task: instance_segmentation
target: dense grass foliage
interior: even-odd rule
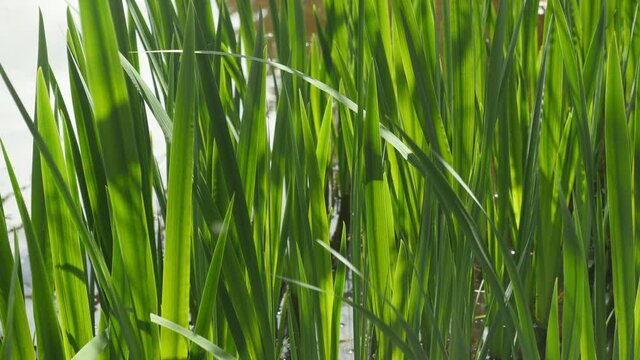
[[[336,359],[340,355],[343,308],[353,308],[351,348],[356,359],[496,358],[553,359],[634,359],[640,357],[640,112],[637,108],[640,63],[639,6],[632,0],[552,0],[540,14],[540,1],[325,0],[310,19],[303,0],[270,0],[265,13],[246,0],[229,9],[226,1],[189,0],[79,0],[79,13],[69,12],[67,39],[69,79],[58,79],[48,65],[45,33],[40,31],[35,108],[29,111],[17,96],[6,68],[0,74],[34,139],[30,205],[26,203],[6,152],[4,159],[20,214],[32,272],[34,324],[28,322],[17,234],[8,229],[0,203],[0,354],[7,359],[120,358],[143,359]],[[151,141],[165,141],[168,167],[160,167]],[[165,138],[152,140],[150,123],[156,122]],[[59,80],[70,83],[70,94],[61,94]]]

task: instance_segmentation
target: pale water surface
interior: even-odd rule
[[[66,9],[68,5],[75,6],[76,1],[67,2],[63,0],[6,0],[0,2],[0,62],[5,69],[28,110],[31,114],[34,108],[37,53],[38,49],[38,13],[39,7],[45,17],[45,27],[49,49],[49,61],[58,78],[63,92],[68,93],[66,62]],[[3,82],[0,86],[0,137],[5,144],[20,183],[27,188],[30,183],[31,169],[31,136]],[[0,194],[4,197],[12,192],[4,161],[0,161]],[[5,204],[9,228],[19,225],[20,220],[14,201],[6,201]],[[29,191],[25,191],[24,195],[29,201]]]

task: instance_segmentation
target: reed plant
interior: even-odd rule
[[[31,204],[26,203],[5,150],[4,161],[21,217],[32,277],[32,310],[26,306],[17,233],[7,228],[0,203],[0,353],[6,359],[207,359],[337,359],[347,345],[355,359],[497,358],[552,359],[634,359],[640,357],[640,112],[637,108],[640,47],[637,19],[639,4],[630,0],[518,0],[512,1],[326,0],[308,17],[303,0],[270,0],[263,12],[249,0],[237,0],[233,10],[226,1],[186,0],[79,0],[79,12],[68,11],[67,48],[69,79],[58,79],[48,64],[46,35],[40,31],[35,108],[30,111],[14,90],[8,71],[0,65],[0,74],[33,137]],[[151,143],[161,141],[167,146],[167,167],[160,167]],[[348,321],[353,344],[342,345],[341,328]],[[162,139],[152,139],[151,123],[160,125]],[[68,82],[71,94],[62,94],[58,81]]]

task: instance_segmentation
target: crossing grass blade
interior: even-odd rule
[[[145,99],[160,127],[163,132],[166,143],[171,145],[173,129],[173,122],[162,106],[162,105],[153,92],[146,84],[135,68],[134,68],[124,56],[120,55],[120,60],[124,71],[131,81],[136,87],[141,97]]]
[[[235,358],[227,353],[222,349],[208,341],[204,338],[192,332],[177,324],[156,315],[152,313],[151,318],[153,322],[161,326],[165,329],[172,331],[193,342],[218,359],[227,360],[233,360]]]

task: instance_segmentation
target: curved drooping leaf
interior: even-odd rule
[[[159,325],[166,329],[175,333],[193,342],[218,359],[227,360],[234,360],[235,358],[227,353],[222,349],[201,336],[194,333],[177,324],[151,313],[151,319],[154,323]]]

